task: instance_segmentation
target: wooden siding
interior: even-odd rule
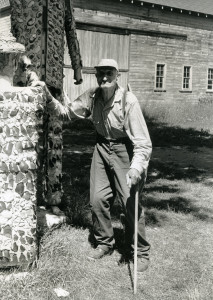
[[[84,23],[86,27],[93,23],[97,26],[105,26],[108,28],[119,30],[130,29],[130,56],[129,62],[130,66],[129,77],[129,81],[133,90],[140,101],[164,101],[197,101],[199,97],[207,95],[206,89],[207,87],[207,69],[213,65],[213,31],[203,29],[204,26],[196,29],[192,27],[181,26],[145,20],[140,20],[136,18],[130,18],[123,15],[123,12],[119,11],[119,15],[111,13],[75,8],[75,17],[77,22]],[[154,89],[156,63],[164,63],[166,66],[166,83],[165,92],[159,92]],[[192,90],[189,92],[182,92],[182,74],[184,65],[190,65],[192,68]],[[132,30],[136,28],[138,31],[136,35]],[[174,15],[170,13],[170,16],[171,21]],[[144,34],[144,31],[150,32],[150,34]],[[153,31],[157,35],[152,35]],[[185,16],[185,21],[188,17],[189,16]],[[178,38],[182,35],[183,38]],[[203,18],[204,22],[207,21]]]
[[[71,99],[75,99],[79,95],[86,90],[97,85],[94,66],[103,58],[113,58],[118,62],[120,70],[121,75],[119,79],[119,85],[126,86],[128,81],[129,59],[129,35],[123,35],[108,33],[97,32],[86,30],[77,30],[77,34],[80,46],[83,64],[83,83],[77,87],[73,81],[73,71],[70,65],[70,59],[68,53],[67,47],[65,47],[65,55],[64,62],[65,66],[64,71],[65,78],[64,79],[64,88],[67,93]]]
[[[130,62],[130,85],[140,101],[159,101],[163,100],[170,101],[197,101],[203,95],[207,95],[207,73],[208,67],[213,67],[213,48],[212,37],[213,33],[199,30],[187,29],[188,41],[177,41],[169,39],[157,38],[132,35],[131,37]],[[164,92],[159,92],[155,90],[155,69],[156,63],[162,63],[166,65],[166,86]],[[192,70],[192,90],[189,92],[182,90],[183,66],[191,66]]]
[[[129,72],[123,72],[120,79],[121,85],[125,86],[128,79],[133,89],[140,101],[164,100],[173,101],[197,101],[200,97],[213,95],[206,91],[207,85],[207,69],[213,67],[213,21],[212,17],[205,18],[183,13],[171,12],[157,8],[144,7],[142,10],[128,2],[103,1],[99,0],[88,1],[84,0],[74,0],[75,12],[75,18],[77,22],[78,31],[77,33],[79,38],[84,67],[83,74],[84,83],[79,86],[74,86],[73,73],[70,67],[64,68],[65,78],[65,88],[72,99],[90,87],[96,85],[96,81],[93,67],[106,52],[111,56],[119,61],[120,66],[126,69],[125,60],[129,65]],[[155,74],[155,67],[156,63],[165,63],[167,71],[166,76],[166,85],[165,92],[157,92],[154,90]],[[182,91],[182,74],[184,65],[190,65],[192,68],[192,91],[188,93]],[[67,53],[65,53],[65,64],[70,65],[70,60]],[[8,20],[4,28],[9,27],[9,12],[6,20]],[[127,45],[130,41],[130,48],[127,52]],[[126,51],[124,56],[122,51],[124,47]],[[0,30],[3,28],[0,22]],[[115,37],[117,34],[117,39],[115,44]],[[123,42],[126,46],[122,47]],[[125,37],[123,41],[121,36]],[[107,36],[111,36],[109,40]],[[3,21],[3,14],[1,18]],[[10,28],[6,30],[9,32]]]
[[[6,35],[10,34],[10,27],[11,29],[10,20],[10,9],[6,9],[8,10],[0,10],[0,35]]]
[[[86,0],[74,0],[74,7],[82,9],[86,12],[93,11],[94,13],[94,19],[97,14],[100,15],[103,13],[107,13],[111,18],[112,23],[115,22],[119,22],[120,17],[125,17],[135,19],[139,19],[142,21],[150,21],[160,23],[175,25],[183,27],[200,28],[208,30],[212,30],[212,26],[213,16],[211,15],[207,18],[203,14],[198,15],[194,13],[190,14],[188,11],[184,11],[181,13],[179,9],[171,11],[170,9],[162,9],[158,6],[154,7],[150,4],[145,5],[141,6],[139,2],[133,1],[133,5],[130,1],[118,1],[110,0],[106,1],[98,0],[94,0],[90,1]],[[116,18],[113,18],[113,15],[116,15]],[[85,22],[91,22],[86,19]],[[104,16],[103,17],[103,21],[105,21]],[[91,20],[93,23],[93,18]]]

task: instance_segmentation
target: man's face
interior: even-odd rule
[[[111,88],[116,86],[116,84],[118,76],[118,72],[115,68],[111,67],[100,67],[102,68],[97,68],[96,72],[96,76],[98,84],[102,89],[106,89]]]

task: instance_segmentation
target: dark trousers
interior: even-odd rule
[[[99,247],[104,249],[113,248],[114,242],[114,237],[110,211],[116,196],[117,195],[126,218],[126,230],[125,230],[127,246],[134,250],[134,232],[135,198],[135,187],[129,189],[126,182],[126,175],[129,170],[130,164],[131,154],[128,150],[128,145],[124,142],[112,142],[100,141],[96,143],[92,161],[90,179],[90,202],[92,213],[94,235]],[[148,258],[150,246],[146,240],[145,231],[145,225],[144,214],[141,201],[143,199],[139,199],[139,205],[138,209],[139,213],[138,218],[138,256],[143,256]],[[142,183],[143,186],[144,181]]]

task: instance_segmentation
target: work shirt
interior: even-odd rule
[[[88,90],[71,103],[72,115],[77,118],[90,118],[94,125],[98,134],[109,140],[111,140],[129,137],[133,145],[133,156],[130,167],[138,170],[141,175],[146,169],[147,169],[152,150],[152,145],[146,124],[138,100],[132,92],[125,92],[122,87],[118,86],[114,95],[106,104],[102,97],[100,88],[92,89]]]

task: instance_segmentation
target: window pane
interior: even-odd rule
[[[160,78],[157,78],[156,83],[156,87],[159,88],[160,86]]]
[[[190,87],[190,79],[191,75],[190,72],[191,74],[190,70],[191,72],[191,67],[187,66],[184,66],[183,75],[183,88],[185,89],[189,89]]]
[[[164,78],[164,65],[158,64],[156,70],[156,88],[163,88]]]
[[[208,69],[208,79],[213,79],[213,69]]]
[[[184,77],[185,77],[189,78],[190,76],[190,68],[188,67],[184,67]]]
[[[188,78],[184,78],[184,81],[183,88],[189,88],[189,79]]]
[[[208,80],[208,85],[207,89],[211,89],[212,91],[213,87],[213,81],[212,80]]]

